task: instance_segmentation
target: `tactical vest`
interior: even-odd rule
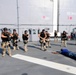
[[[13,32],[13,37],[12,38],[13,40],[17,40],[18,38],[18,34],[16,33],[15,35]]]
[[[54,35],[54,37],[57,37],[57,32],[55,32]]]
[[[62,33],[62,38],[66,38],[66,34]]]
[[[10,41],[11,40],[10,35],[10,33],[8,32],[2,32],[3,35],[8,37],[6,38],[1,37],[2,41],[5,42]]]
[[[42,32],[41,31],[40,35],[43,39],[45,36],[46,35]]]
[[[22,37],[23,40],[28,40],[28,34],[23,34]]]
[[[49,33],[47,33],[46,36],[47,36],[46,39],[49,38],[50,38]]]

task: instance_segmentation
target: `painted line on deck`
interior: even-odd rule
[[[41,59],[33,57],[23,55],[19,54],[15,54],[17,55],[13,55],[12,57],[15,58],[26,61],[37,64],[51,68],[62,71],[69,73],[74,74],[76,75],[76,67],[71,66],[67,65],[54,62],[50,61],[48,61]]]

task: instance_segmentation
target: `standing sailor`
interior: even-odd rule
[[[25,30],[23,35],[22,33],[22,37],[24,45],[24,51],[27,52],[27,45],[29,37],[29,33],[28,35],[27,30]]]
[[[10,43],[10,42],[12,35],[10,32],[9,33],[7,28],[4,28],[1,34],[2,44],[3,53],[2,56],[4,57],[6,53],[6,46],[8,48],[8,52],[9,56],[11,56]]]
[[[40,39],[41,47],[42,50],[46,51],[46,33],[44,29],[43,29],[41,33],[38,35]]]
[[[12,41],[14,50],[18,49],[17,50],[19,49],[18,44],[19,35],[18,34],[16,31],[16,29],[13,29],[13,33],[12,36],[13,34]]]

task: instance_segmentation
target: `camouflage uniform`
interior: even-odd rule
[[[11,33],[7,32],[7,28],[4,28],[4,30],[1,34],[2,44],[1,44],[3,51],[2,57],[3,56],[5,56],[6,52],[6,46],[8,49],[8,53],[10,57],[11,55],[10,45],[10,41],[11,37],[10,39],[10,34]]]
[[[12,41],[14,50],[19,49],[18,44],[18,34],[17,34],[15,29],[14,28],[13,32],[12,36],[13,34]]]
[[[57,42],[58,40],[57,31],[55,29],[54,36],[54,41]]]
[[[46,34],[44,28],[41,33],[39,35],[41,46],[42,51],[44,49],[45,52],[46,50]]]
[[[25,30],[23,35],[22,33],[22,37],[24,45],[24,51],[27,52],[27,47],[28,39],[29,35],[28,35],[26,30]]]
[[[46,47],[51,47],[50,42],[50,35],[46,30]]]
[[[62,43],[61,46],[65,46],[66,48],[67,44],[67,39],[68,41],[67,37],[66,33],[67,34],[64,30],[63,33],[61,35],[61,39]]]

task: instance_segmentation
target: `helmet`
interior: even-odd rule
[[[16,29],[13,29],[13,31],[16,31]]]
[[[5,31],[8,29],[6,27],[2,29]]]
[[[28,30],[23,31],[26,33],[27,31]]]
[[[44,29],[41,31],[44,32],[46,30]]]

